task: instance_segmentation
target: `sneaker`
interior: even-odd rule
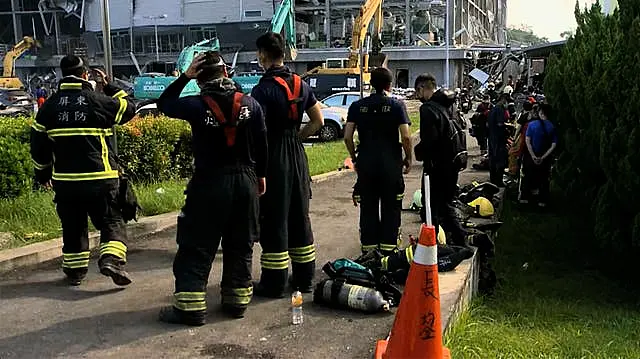
[[[180,324],[192,326],[201,326],[205,324],[205,317],[206,313],[205,311],[187,312],[177,309],[172,306],[168,306],[161,309],[159,315],[159,320],[166,323],[173,324]]]
[[[124,270],[120,259],[112,256],[105,256],[99,260],[99,267],[100,273],[111,278],[116,285],[121,286],[125,286],[129,285],[132,281],[128,273]]]

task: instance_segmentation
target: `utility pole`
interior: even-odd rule
[[[451,5],[451,0],[446,0],[445,27],[445,87],[449,89],[450,83],[450,36],[450,12],[452,9]]]
[[[157,21],[159,19],[166,19],[168,16],[165,14],[161,15],[155,16],[146,16],[143,18],[152,19],[154,22],[155,44],[156,56],[156,62],[160,62],[159,51],[158,26]]]
[[[108,78],[113,79],[112,56],[111,38],[110,34],[111,30],[110,26],[109,5],[109,0],[101,0],[102,4],[102,29],[103,37],[104,59],[105,70]]]

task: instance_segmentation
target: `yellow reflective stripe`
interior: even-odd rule
[[[396,249],[398,247],[394,244],[380,244],[380,249],[383,251],[392,251]]]
[[[397,194],[396,199],[397,200],[402,200],[404,197],[404,193],[402,194]]]
[[[476,187],[480,184],[476,181],[473,181],[472,184],[475,188]]]
[[[112,169],[109,162],[109,156],[108,147],[104,135],[101,135],[100,138],[102,148],[101,155],[103,163],[104,169],[106,171],[111,171]]]
[[[206,292],[176,292],[178,293],[174,293],[174,298],[178,301],[204,301],[206,298]]]
[[[261,258],[267,260],[273,261],[284,260],[288,260],[289,256],[288,252],[281,252],[279,253],[262,253]]]
[[[46,133],[47,131],[46,127],[34,121],[31,126],[32,128],[33,129],[39,132],[43,132]]]
[[[251,296],[243,296],[241,297],[237,296],[223,295],[224,303],[228,304],[241,305],[248,305],[251,301]]]
[[[89,265],[89,259],[84,259],[86,260],[63,261],[62,268],[74,269],[83,268],[87,268]]]
[[[387,256],[388,257],[383,257],[381,260],[381,270],[386,271],[388,270],[388,263],[389,257]]]
[[[123,115],[127,107],[127,102],[126,100],[122,98],[118,98],[120,105],[119,110],[115,118],[115,123],[118,124],[121,122]]]
[[[46,132],[50,137],[69,136],[109,136],[113,135],[113,130],[109,128],[110,129],[98,128],[62,128],[58,129],[53,129]]]
[[[361,249],[362,251],[366,251],[373,250],[378,248],[378,245],[361,245]]]
[[[177,301],[175,302],[174,303],[174,307],[180,310],[185,311],[202,311],[206,310],[206,302],[204,301],[192,302],[181,302]]]
[[[58,173],[54,172],[52,176],[53,180],[66,181],[78,181],[91,180],[110,179],[119,177],[118,171],[113,170],[111,171],[105,171],[89,173]]]
[[[80,83],[63,83],[62,85],[61,83],[59,89],[62,90],[81,90],[82,88],[82,84]]]
[[[123,98],[128,96],[128,94],[123,90],[121,90],[112,96],[112,98]]]
[[[360,202],[361,200],[361,196],[359,195],[354,195],[353,198],[355,201]]]
[[[306,255],[303,256],[291,255],[291,260],[293,263],[297,263],[299,264],[311,262],[315,260],[316,259],[315,250],[313,253]]]
[[[405,249],[405,255],[408,263],[411,264],[413,261],[413,248],[414,247],[410,246]]]
[[[51,163],[47,164],[40,164],[32,158],[32,163],[34,167],[35,168],[39,170],[43,170],[48,168],[51,167],[52,164]]]
[[[248,287],[250,288],[236,288],[232,289],[232,292],[237,296],[249,296],[253,295],[253,287]]]
[[[280,270],[284,270],[288,269],[289,265],[288,266],[288,261],[282,262],[273,262],[265,261],[261,260],[261,267],[264,269]]]
[[[74,253],[64,253],[63,255],[63,259],[66,260],[67,260],[88,259],[90,256],[90,252],[88,251],[84,251],[86,252]]]
[[[290,256],[293,252],[294,255],[302,255],[310,253],[313,251],[315,251],[315,246],[312,244],[307,246],[294,248],[289,248],[289,252]]]
[[[121,242],[117,241],[109,241],[100,245],[100,256],[107,255],[112,255],[117,257],[123,260],[126,260],[126,256],[127,248],[125,244]]]

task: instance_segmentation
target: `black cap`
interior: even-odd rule
[[[84,62],[83,61],[80,57],[73,55],[67,55],[61,59],[60,66],[61,70],[64,71],[70,71],[78,69],[84,66]]]

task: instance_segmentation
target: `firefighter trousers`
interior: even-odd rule
[[[302,143],[294,130],[286,130],[282,136],[269,136],[269,167],[266,180],[267,190],[260,200],[261,225],[260,236],[260,244],[262,248],[260,286],[268,295],[277,296],[284,292],[288,277],[289,258],[292,264],[292,287],[297,288],[311,288],[314,275],[316,258],[313,233],[309,216],[309,204],[311,195],[310,178],[307,159]]]
[[[221,169],[212,174],[202,175],[196,174],[187,187],[185,204],[178,218],[177,238],[178,250],[173,263],[173,271],[175,279],[174,307],[179,310],[195,313],[206,311],[206,289],[213,261],[221,241],[224,253],[221,287],[222,305],[243,310],[247,307],[251,300],[253,291],[251,279],[253,244],[258,238],[258,188],[256,175],[252,167],[234,166]]]
[[[462,246],[465,244],[466,232],[462,226],[457,216],[453,202],[456,195],[456,187],[458,179],[458,173],[454,171],[436,170],[434,172],[439,174],[430,176],[430,202],[432,218],[432,222],[438,234],[441,226],[445,232],[451,234],[447,238],[448,243]],[[425,223],[425,203],[426,199],[424,181],[422,181],[422,203],[421,218],[423,223]]]
[[[359,169],[356,192],[360,194],[354,198],[360,203],[360,233],[361,249],[363,253],[377,248],[386,255],[397,250],[398,244],[401,240],[400,232],[402,203],[404,196],[405,185],[401,170],[394,174],[376,173],[369,172]]]
[[[88,216],[96,229],[100,230],[100,258],[107,256],[116,257],[120,264],[126,263],[127,248],[125,243],[126,239],[126,230],[118,202],[118,180],[108,180],[82,181],[67,182],[59,181],[54,182],[56,210],[61,222],[63,234],[63,258],[62,269],[68,275],[82,275],[87,274],[90,256],[88,234]]]

